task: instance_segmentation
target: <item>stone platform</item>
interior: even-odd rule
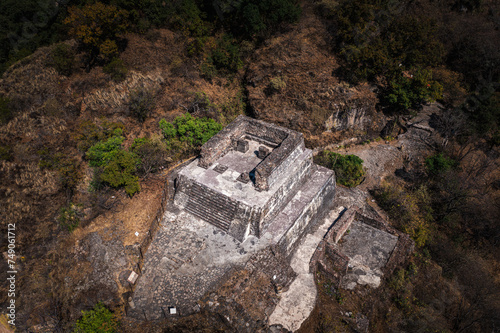
[[[133,297],[132,305],[128,311],[129,316],[139,319],[156,320],[169,317],[168,307],[176,307],[178,315],[187,315],[196,312],[198,301],[208,292],[224,281],[224,275],[236,266],[243,266],[257,252],[273,247],[285,256],[290,256],[301,236],[307,231],[307,227],[317,222],[314,218],[322,216],[319,212],[323,211],[328,212],[333,198],[331,188],[334,184],[333,174],[328,170],[321,167],[314,167],[309,181],[302,184],[298,190],[260,238],[250,234],[242,243],[219,228],[186,211],[182,211],[178,214],[167,212],[159,230],[154,238],[146,255],[142,275],[139,279]],[[276,275],[271,272],[265,272],[270,276]],[[266,265],[257,268],[262,270]],[[275,276],[278,281],[281,277]]]

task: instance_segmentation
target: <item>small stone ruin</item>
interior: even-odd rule
[[[335,191],[335,177],[332,171],[312,163],[312,150],[305,148],[302,134],[288,129],[244,116],[240,116],[205,144],[199,157],[181,170],[177,178],[174,201],[177,206],[219,228],[241,242],[250,235],[260,237],[267,233],[289,254],[297,240],[315,215],[322,210],[323,206],[332,202]],[[288,206],[287,212],[282,211]]]

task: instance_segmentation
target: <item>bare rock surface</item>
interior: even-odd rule
[[[397,242],[398,237],[381,230],[375,228],[359,221],[353,221],[348,234],[344,234],[343,241],[339,246],[339,250],[349,258],[349,271],[342,281],[343,287],[347,289],[353,289],[358,285],[366,285],[375,288],[380,285],[383,274],[382,269],[387,262]]]

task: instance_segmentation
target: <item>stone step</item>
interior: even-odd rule
[[[190,200],[186,206],[186,210],[190,213],[202,219],[223,230],[227,232],[229,228],[231,220],[225,219],[220,215],[216,215],[207,208],[207,206],[199,204]]]
[[[301,186],[294,195],[263,232],[262,234],[269,234],[276,244],[286,243],[286,248],[291,248],[297,239],[293,235],[297,236],[302,232],[304,227],[308,224],[310,217],[318,213],[317,210],[322,204],[325,198],[322,196],[326,194],[333,197],[326,200],[333,200],[334,190],[323,194],[324,185],[334,183],[333,172],[320,166],[314,165],[311,175]]]
[[[237,207],[237,202],[205,187],[199,186],[198,184],[194,183],[192,187],[190,192],[190,196],[201,199],[206,200],[213,203],[218,206],[222,206],[226,207],[227,206],[236,209]]]
[[[237,209],[237,205],[231,204],[227,204],[217,199],[201,196],[191,195],[190,197],[190,201],[197,202],[201,205],[205,205],[214,209],[218,212],[224,215],[228,215],[225,217],[230,217],[234,215],[234,213]]]
[[[221,194],[206,192],[208,193],[200,193],[199,191],[195,190],[192,189],[190,195],[192,197],[199,200],[204,200],[202,201],[213,203],[215,206],[220,207],[226,207],[229,209],[235,209],[237,208],[237,204],[235,201],[228,199],[223,198]]]
[[[196,202],[190,202],[186,207],[200,215],[205,214],[206,215],[201,217],[211,218],[217,220],[219,220],[222,224],[226,224],[229,225],[231,220],[232,220],[233,216],[230,216],[219,214],[211,210],[204,205],[202,205]]]
[[[228,221],[231,221],[234,217],[236,210],[225,210],[222,208],[215,208],[208,203],[198,200],[188,200],[188,205],[192,206],[196,206],[200,209],[198,210],[205,212],[210,215],[215,216],[220,219]]]

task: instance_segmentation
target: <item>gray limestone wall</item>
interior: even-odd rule
[[[293,151],[283,160],[281,162],[278,166],[274,168],[268,178],[268,186],[271,187],[279,180],[284,177],[286,177],[290,167],[297,158],[297,157],[301,155],[305,148],[303,140],[301,144],[297,145]]]
[[[260,222],[259,230],[262,231],[266,230],[268,226],[276,215],[295,193],[302,184],[304,179],[310,176],[311,172],[312,158],[312,153],[310,150],[308,154],[296,170],[294,174],[288,175],[288,179],[286,181],[273,195],[263,208],[263,214],[266,214]],[[293,172],[293,170],[286,170],[289,172]]]
[[[239,116],[231,123],[207,141],[202,147],[198,164],[200,167],[207,168],[211,166],[216,160],[220,158],[229,151],[236,147],[237,140],[245,133],[248,122],[247,117],[243,116]]]
[[[357,215],[358,215],[359,208],[357,206],[353,206],[343,213],[341,217],[335,224],[331,229],[328,236],[328,239],[333,241],[333,242],[337,243],[344,234],[347,231]]]
[[[255,168],[255,187],[259,190],[268,190],[284,173],[289,165],[293,162],[297,148],[304,150],[304,142],[302,133],[291,131],[276,125],[257,120],[241,115],[203,145],[200,155],[200,159],[198,163],[200,167],[207,168],[229,151],[235,148],[238,140],[247,135],[258,138],[277,147]]]
[[[255,185],[258,190],[268,190],[271,185],[279,178],[294,159],[293,154],[297,149],[303,150],[305,149],[303,135],[297,132],[290,132],[288,136],[281,143],[278,147],[273,150],[271,154],[262,161],[255,169]]]
[[[252,118],[246,117],[245,119],[247,123],[246,130],[247,133],[278,145],[284,141],[288,136],[290,132],[289,130],[279,126],[269,123],[258,120]]]
[[[333,172],[328,179],[323,185],[321,189],[304,209],[293,225],[284,235],[279,242],[279,246],[283,249],[287,256],[290,256],[295,248],[296,243],[303,235],[313,218],[316,219],[321,219],[333,201],[335,194],[335,176]]]
[[[236,201],[219,192],[214,191],[203,185],[184,175],[179,174],[176,183],[176,190],[174,198],[174,202],[179,208],[184,209],[188,208],[189,201],[201,200],[203,196],[199,196],[193,195],[192,190],[201,191],[201,194],[205,194],[204,202],[199,202],[197,206],[203,206],[203,212],[197,216],[208,222],[223,229],[225,225],[222,226],[210,217],[219,214],[222,208],[230,203],[235,205]],[[256,207],[249,206],[241,202],[237,202],[237,207],[233,218],[224,221],[228,226],[226,231],[237,240],[243,241],[246,235],[249,234],[259,237],[259,229],[258,222],[262,217],[261,210]]]

